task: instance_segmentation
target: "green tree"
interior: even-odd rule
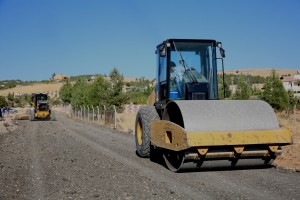
[[[219,97],[220,99],[224,99],[224,89],[222,88],[225,88],[225,98],[231,98],[229,97],[233,94],[232,93],[230,89],[229,85],[225,80],[224,86],[222,82],[222,84],[219,84],[218,91]]]
[[[8,105],[8,103],[5,97],[4,96],[0,96],[0,108],[5,107],[9,106]]]
[[[88,85],[85,79],[81,78],[76,81],[76,82],[73,86],[72,90],[71,103],[73,105],[86,105],[88,101],[87,99],[88,89],[87,91]]]
[[[131,102],[134,104],[146,104],[147,102],[147,100],[149,96],[154,89],[153,87],[147,86],[146,89],[142,90],[136,90],[128,92],[129,100]]]
[[[9,81],[6,86],[8,87],[6,88],[12,88],[16,87],[17,83],[14,81]]]
[[[122,110],[122,106],[126,103],[127,103],[129,99],[127,95],[123,92],[124,81],[123,74],[122,76],[116,68],[115,69],[114,67],[109,76],[110,76],[111,85],[110,89],[109,100],[109,105],[115,105],[118,110],[118,111]]]
[[[31,102],[31,95],[27,94],[24,94],[20,96],[20,101],[19,106],[22,107],[23,107],[27,104]]]
[[[275,70],[273,70],[271,76],[266,79],[266,83],[264,85],[264,91],[263,91],[261,99],[269,103],[275,110],[280,111],[287,109],[287,108],[289,104],[289,100],[288,95],[285,89]]]
[[[98,76],[95,81],[89,88],[88,91],[88,97],[87,99],[88,105],[98,106],[102,108],[104,106],[109,106],[109,101],[110,95],[109,97],[110,88],[110,84],[109,82],[105,80],[103,76]]]
[[[8,101],[14,101],[15,97],[14,99],[14,93],[8,93],[7,97]]]
[[[60,99],[64,102],[69,103],[71,102],[72,94],[72,88],[73,88],[70,82],[71,81],[66,81],[61,88],[59,92]]]
[[[49,101],[51,105],[56,106],[61,104],[61,101],[58,99],[52,99]]]
[[[251,88],[247,82],[246,82],[244,77],[242,76],[241,76],[237,84],[237,86],[235,94],[233,95],[233,99],[238,100],[248,100],[250,97],[251,92]]]
[[[130,100],[128,100],[134,104],[146,104],[147,100],[147,98],[144,94],[144,92],[138,91],[131,91],[127,94],[129,94]]]
[[[254,87],[252,90],[252,95],[260,96],[261,94],[261,90],[259,89],[255,86]]]
[[[22,107],[21,100],[21,98],[20,97],[16,97],[15,99],[14,97],[14,102],[16,107]]]
[[[295,109],[299,106],[300,102],[300,99],[298,98],[293,94],[296,94],[292,91],[288,91],[289,103],[289,110],[294,111],[294,109]]]
[[[51,80],[54,80],[54,78],[56,75],[56,73],[53,73],[52,76]]]

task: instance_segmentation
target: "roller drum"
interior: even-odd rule
[[[210,100],[187,100],[185,101],[170,101],[167,105],[162,117],[163,120],[170,121],[180,126],[189,134],[189,132],[212,132],[241,131],[264,130],[275,130],[280,129],[276,116],[271,106],[264,101],[256,100],[224,100],[220,101]],[[186,168],[192,168],[211,169],[217,167],[223,168],[232,167],[262,167],[269,166],[280,152],[279,151],[272,156],[269,156],[269,149],[259,149],[255,151],[246,151],[240,154],[237,159],[234,151],[226,152],[222,151],[214,153],[208,153],[200,158],[198,152],[189,152],[188,150],[180,152],[165,150],[164,158],[169,169],[175,172],[181,171]]]
[[[271,106],[265,102],[260,100],[188,100],[186,101],[172,101],[167,104],[167,114],[163,114],[165,119],[169,118],[169,120],[180,125],[188,132],[196,132],[200,131],[204,132],[211,131],[234,131],[257,130],[266,130],[279,129],[279,124],[276,116]]]

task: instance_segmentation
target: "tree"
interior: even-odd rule
[[[136,90],[128,92],[129,101],[133,103],[134,104],[146,104],[147,102],[147,100],[149,96],[154,89],[153,87],[147,86],[143,91],[139,90]]]
[[[105,80],[103,76],[99,76],[91,86],[89,87],[88,92],[88,96],[87,100],[89,105],[95,106],[99,106],[101,107],[105,106],[109,106],[109,101],[110,95],[109,97],[110,84],[109,82]]]
[[[72,94],[72,86],[70,82],[70,81],[67,80],[63,85],[60,90],[59,93],[60,99],[64,102],[69,103],[71,102]]]
[[[147,98],[144,94],[144,92],[138,91],[131,91],[127,94],[129,94],[130,102],[132,102],[134,104],[146,104],[147,100]]]
[[[56,75],[56,73],[53,73],[52,75],[52,79],[50,80],[54,80],[54,78]]]
[[[8,101],[9,101],[13,102],[14,100],[14,93],[8,93],[7,97]]]
[[[27,104],[30,104],[31,100],[31,95],[27,94],[24,94],[20,96],[20,106],[23,107]]]
[[[229,85],[225,80],[224,86],[222,82],[222,84],[219,84],[218,90],[219,98],[222,99],[226,98],[230,98],[231,94],[232,96],[232,91],[230,89]],[[222,88],[225,88],[225,98],[224,95],[224,89]]]
[[[61,103],[62,102],[58,99],[51,99],[50,103],[54,106],[60,105]]]
[[[8,105],[8,103],[5,97],[4,96],[0,96],[0,108],[5,107],[9,106]]]
[[[288,95],[281,81],[275,71],[276,70],[272,70],[271,76],[266,79],[266,83],[264,85],[264,91],[263,91],[261,99],[265,101],[271,105],[275,110],[280,111],[284,110],[288,107],[289,101]]]
[[[118,110],[118,111],[122,110],[122,106],[126,103],[127,103],[129,98],[128,97],[125,93],[123,93],[124,78],[123,77],[116,68],[113,68],[113,69],[110,74],[111,84],[110,90],[109,105],[115,105]]]
[[[17,83],[14,81],[9,81],[6,86],[9,88],[13,88],[16,87]]]
[[[88,101],[87,99],[88,89],[87,91],[88,85],[85,79],[81,78],[77,80],[75,84],[74,84],[72,89],[71,104],[74,105],[78,106],[79,105],[86,105]]]
[[[241,76],[237,84],[237,86],[235,94],[233,95],[233,99],[240,100],[248,100],[250,97],[251,92],[251,88],[246,82],[243,76]]]
[[[298,107],[300,103],[300,99],[298,98],[293,94],[296,94],[292,91],[288,91],[289,103],[289,110],[291,110],[295,111],[297,107],[297,105]]]

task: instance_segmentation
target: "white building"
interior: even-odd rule
[[[300,83],[299,85],[300,78],[300,74],[296,74],[298,75],[290,76],[285,76],[280,78],[283,84],[284,88],[288,91],[292,91],[296,92],[296,96],[300,97]]]

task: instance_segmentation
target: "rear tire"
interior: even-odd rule
[[[158,114],[154,106],[145,106],[141,108],[140,108],[138,112],[136,117],[135,128],[135,133],[136,151],[137,155],[141,157],[148,158],[150,157],[151,134],[151,121],[156,119],[160,119]]]

